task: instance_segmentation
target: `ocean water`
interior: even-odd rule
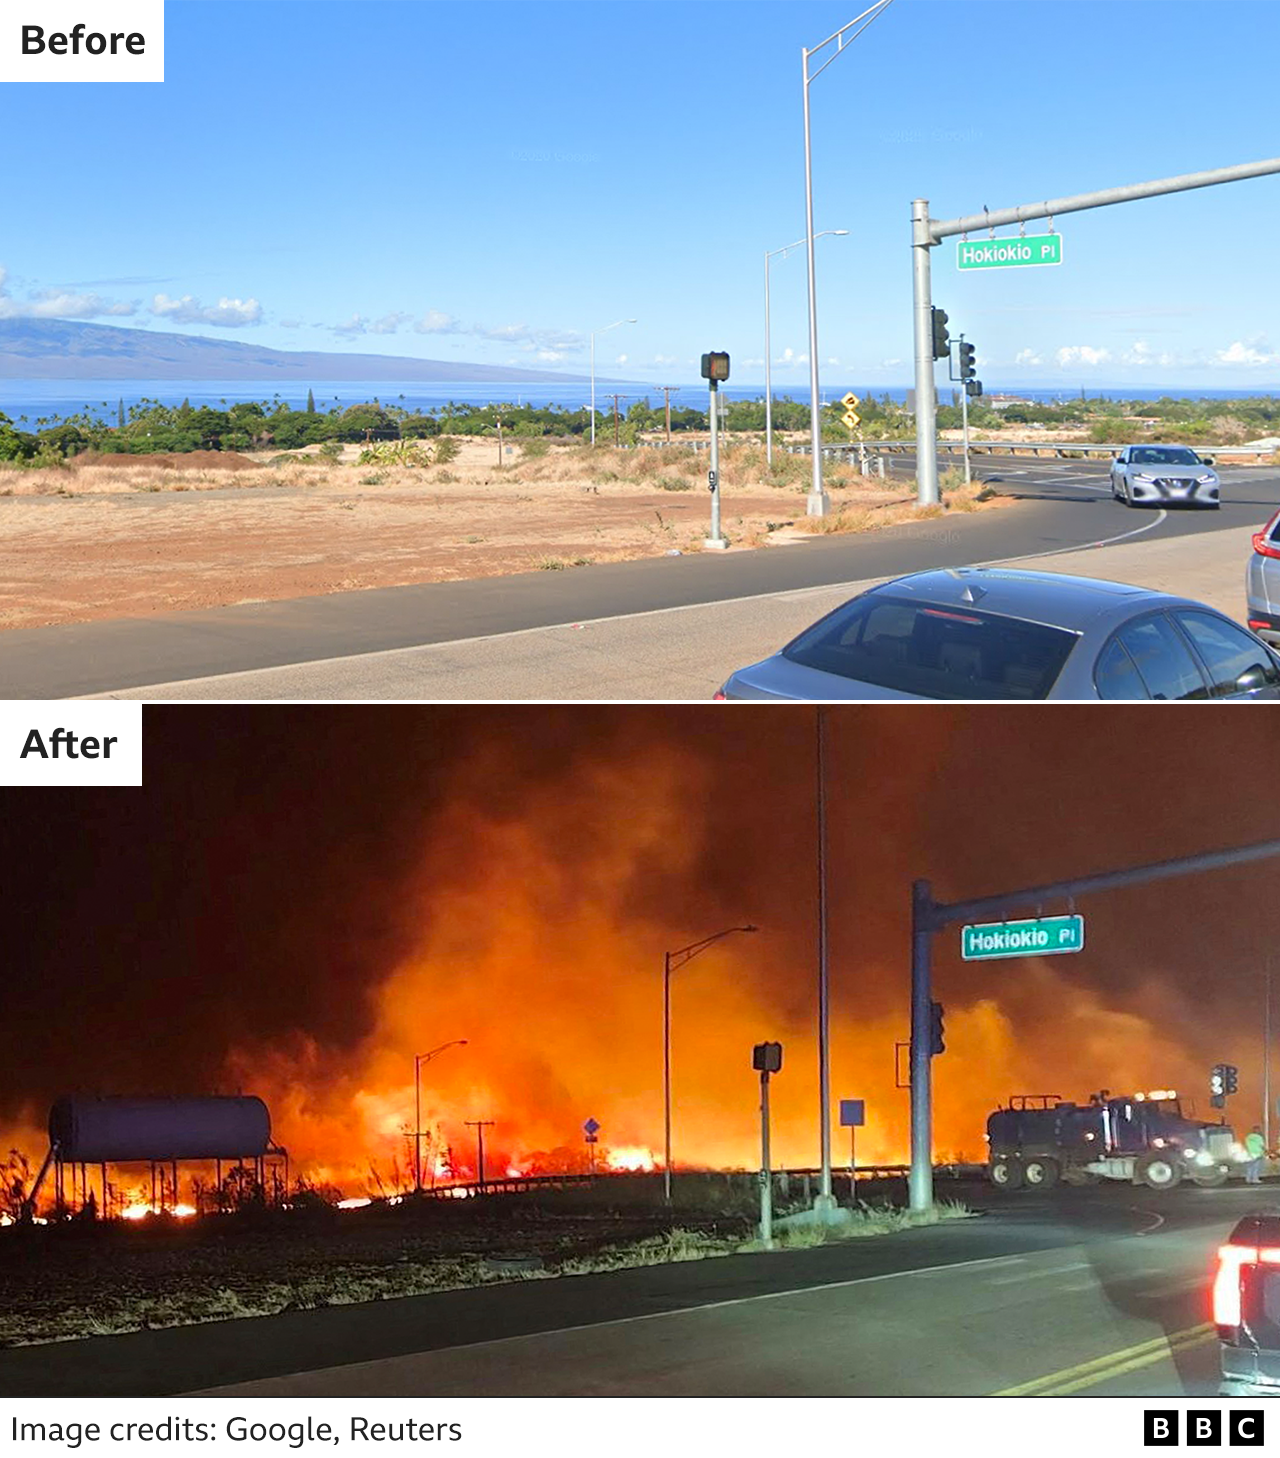
[[[308,383],[231,380],[15,380],[0,380],[0,412],[25,428],[85,411],[113,421],[122,398],[127,411],[144,398],[175,406],[188,399],[193,406],[216,406],[248,401],[271,402],[278,399],[298,410],[306,406]],[[448,403],[480,405],[501,403],[579,409],[590,405],[591,385],[582,383],[414,382],[324,382],[311,382],[317,408],[322,411],[375,400],[411,410],[436,410]],[[1185,386],[1149,388],[1123,387],[1087,390],[1088,397],[1148,401],[1164,397],[1225,400],[1276,394],[1280,386],[1260,386],[1250,390],[1201,389]],[[596,380],[596,408],[602,412],[612,409],[612,395],[618,393],[622,410],[639,399],[660,407],[664,392],[648,383]],[[857,382],[822,385],[823,403],[838,401],[849,389],[860,396],[889,397],[900,404],[906,400],[909,386],[872,386]],[[1078,400],[1081,390],[1006,386],[987,381],[988,390],[1048,402]],[[684,384],[671,396],[674,407],[707,408],[707,387],[703,380]],[[763,383],[722,386],[721,397],[731,400],[763,398]],[[774,384],[774,399],[808,400],[808,384]],[[952,383],[938,381],[940,403],[950,403]]]

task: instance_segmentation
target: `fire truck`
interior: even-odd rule
[[[1008,1189],[1050,1187],[1060,1181],[1075,1185],[1092,1184],[1104,1179],[1120,1180],[1158,1190],[1173,1188],[1185,1178],[1206,1189],[1223,1184],[1245,1155],[1231,1127],[1223,1123],[1207,1123],[1185,1116],[1176,1093],[1170,1089],[1115,1097],[1104,1089],[1081,1104],[1062,1101],[1058,1095],[1016,1095],[987,1119],[988,1177],[995,1186]]]

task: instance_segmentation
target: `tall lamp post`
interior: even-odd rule
[[[736,932],[753,933],[759,930],[754,924],[727,928],[677,950],[665,953],[664,963],[664,1202],[669,1205],[672,1197],[671,1078],[671,1016],[670,983],[672,973],[718,941]]]
[[[420,1073],[421,1066],[449,1048],[466,1045],[467,1039],[450,1040],[423,1054],[415,1055],[414,1064],[415,1105],[414,1146],[414,1183],[415,1193],[421,1191],[421,1141],[422,1137],[421,1118]]]
[[[765,253],[765,356],[766,410],[766,449],[767,463],[772,467],[772,422],[770,316],[770,297],[769,274],[770,258],[783,257],[808,240],[802,239],[789,245]],[[848,236],[848,230],[824,230],[815,236]]]
[[[802,48],[804,141],[807,237],[812,461],[812,486],[807,502],[807,515],[826,516],[829,502],[822,485],[820,413],[813,216],[809,85],[893,0],[877,0],[870,8],[812,49]],[[834,43],[836,50],[810,75],[810,60]]]
[[[597,335],[624,324],[628,324],[638,322],[634,319],[622,319],[591,333],[591,362],[590,366],[591,376],[591,445],[595,445],[595,339]]]

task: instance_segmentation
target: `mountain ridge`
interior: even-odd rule
[[[183,335],[66,320],[0,318],[0,379],[236,379],[260,381],[525,381],[549,383],[581,383],[590,377],[536,370],[374,354],[316,351],[286,351],[198,335]]]

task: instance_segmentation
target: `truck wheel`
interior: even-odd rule
[[[1051,1188],[1057,1183],[1060,1175],[1060,1167],[1057,1161],[1051,1158],[1037,1156],[1026,1160],[1023,1166],[1023,1174],[1026,1186],[1033,1188],[1046,1189]]]
[[[1191,1177],[1194,1183],[1201,1188],[1217,1188],[1225,1184],[1228,1178],[1228,1170],[1222,1166],[1214,1166],[1206,1169],[1194,1171]]]
[[[1010,1190],[1019,1188],[1023,1183],[1023,1167],[1014,1159],[1007,1156],[998,1156],[992,1159],[988,1169],[989,1180],[996,1188]]]
[[[1135,1170],[1136,1181],[1143,1183],[1153,1190],[1173,1189],[1181,1180],[1181,1169],[1174,1159],[1161,1153],[1148,1153],[1138,1160]]]

